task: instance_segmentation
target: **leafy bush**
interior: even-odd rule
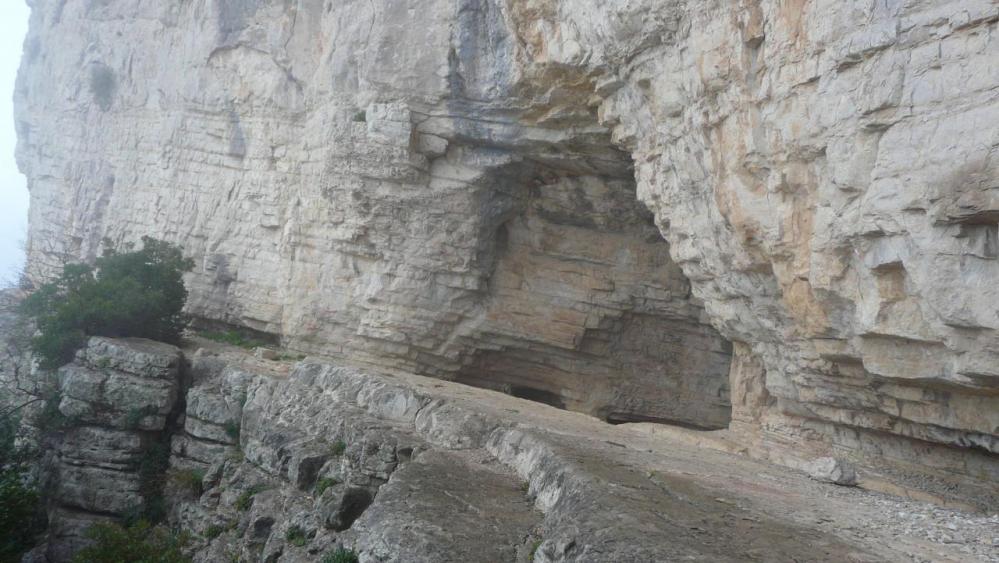
[[[202,470],[187,469],[174,471],[170,475],[170,479],[180,488],[190,493],[195,496],[201,496],[205,474]]]
[[[192,560],[183,554],[183,549],[188,542],[188,538],[182,535],[173,534],[161,527],[153,527],[147,522],[141,521],[126,528],[116,524],[104,523],[94,525],[88,531],[86,535],[96,543],[76,553],[73,563],[188,563]]]
[[[542,539],[536,539],[532,544],[529,553],[529,561],[533,562],[535,559],[538,550],[542,543]]]
[[[144,521],[155,524],[161,522],[166,514],[166,508],[162,493],[166,472],[169,465],[170,451],[168,441],[161,439],[144,447],[137,461],[137,472],[139,476],[139,493],[143,500],[141,504],[129,510],[123,517],[125,524],[131,527]]]
[[[0,561],[19,561],[19,555],[33,545],[35,536],[44,524],[39,512],[39,495],[33,487],[24,482],[20,468],[16,467],[8,467],[0,471]]]
[[[234,420],[230,420],[225,423],[224,428],[227,435],[232,439],[238,441],[240,436],[241,429],[241,425],[239,421]]]
[[[10,414],[0,417],[0,562],[11,562],[19,560],[21,554],[32,546],[36,535],[41,532],[45,524],[39,501],[39,495],[33,484],[25,479],[26,464],[29,454],[23,449],[15,447],[16,434],[19,423],[18,418]]]
[[[197,333],[202,337],[217,342],[231,345],[247,349],[266,346],[265,342],[253,338],[245,335],[241,332],[236,330],[229,330],[227,331],[205,331]]]
[[[308,538],[305,531],[300,527],[298,525],[289,527],[286,533],[285,538],[289,543],[297,547],[304,547],[308,542]]]
[[[217,524],[213,524],[208,526],[205,530],[203,535],[207,539],[211,540],[216,538],[222,534],[226,529],[225,527]]]
[[[237,499],[234,506],[240,511],[246,511],[252,506],[254,497],[261,492],[267,490],[267,487],[262,485],[255,485],[242,493]]]
[[[0,466],[6,466],[10,464],[20,462],[20,457],[19,452],[15,446],[17,431],[19,424],[19,420],[16,416],[10,415],[0,417]]]
[[[276,356],[276,361],[289,361],[296,362],[304,360],[307,356],[302,354],[292,353],[283,353]]]
[[[344,454],[346,450],[347,446],[345,442],[340,439],[331,445],[330,452],[334,457],[338,457]]]
[[[244,453],[238,444],[234,448],[226,454],[225,459],[236,463],[240,463],[244,461],[245,457]]]
[[[134,408],[129,410],[126,414],[126,418],[124,424],[126,428],[135,430],[139,428],[143,419],[149,416],[155,415],[157,413],[157,409],[149,405],[141,408]]]
[[[26,316],[35,320],[40,334],[31,341],[32,348],[43,368],[53,369],[71,361],[76,351],[83,346],[88,336],[127,337],[140,337],[178,344],[186,322],[182,309],[188,295],[181,276],[194,267],[193,261],[183,257],[180,249],[171,244],[144,237],[142,250],[120,253],[109,248],[93,265],[69,264],[55,281],[42,286],[24,301],[21,309]]]
[[[325,477],[319,479],[316,484],[315,491],[315,496],[318,497],[322,495],[326,490],[338,484],[339,482],[337,479]]]
[[[58,409],[62,399],[61,393],[57,390],[47,395],[44,400],[42,409],[35,421],[36,426],[43,431],[47,432],[65,429],[75,425],[76,421],[67,417]]]
[[[323,558],[322,563],[358,563],[359,560],[357,554],[352,550],[340,547],[335,550],[335,551],[328,554]]]

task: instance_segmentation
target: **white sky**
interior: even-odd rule
[[[21,56],[23,40],[27,30],[29,11],[24,0],[5,0],[0,8],[0,281],[7,280],[11,273],[23,264],[22,242],[26,231],[28,202],[28,194],[24,177],[18,171],[14,157],[16,141],[12,100],[17,70]]]

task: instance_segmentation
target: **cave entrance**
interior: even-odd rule
[[[482,322],[470,341],[473,352],[467,356],[457,376],[458,381],[558,407],[590,414],[612,423],[657,422],[701,429],[725,428],[730,421],[729,372],[733,347],[707,323],[703,307],[691,294],[689,281],[670,257],[668,245],[647,208],[636,199],[634,174],[608,176],[541,166],[521,192],[527,194],[513,216],[496,229],[494,257]]]

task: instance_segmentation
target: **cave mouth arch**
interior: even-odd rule
[[[480,327],[468,340],[469,349],[455,378],[461,383],[497,390],[514,396],[596,416],[610,423],[647,422],[665,423],[697,429],[727,428],[732,415],[728,381],[733,347],[708,322],[703,306],[691,295],[690,282],[670,256],[669,247],[648,209],[637,199],[635,176],[630,166],[622,173],[599,173],[581,166],[566,166],[550,161],[530,163],[530,173],[506,174],[504,192],[521,194],[516,210],[495,229],[489,253],[492,261]]]

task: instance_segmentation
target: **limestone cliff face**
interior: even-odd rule
[[[92,258],[104,236],[119,244],[150,235],[181,243],[200,263],[190,279],[192,314],[279,335],[287,346],[373,365],[468,381],[619,421],[662,420],[745,432],[755,453],[789,461],[824,450],[924,466],[931,451],[934,470],[988,482],[999,479],[999,243],[999,138],[991,125],[999,120],[999,6],[988,0],[856,2],[789,1],[395,0],[202,0],[181,3],[128,0],[35,0],[17,94],[20,162],[31,186],[30,276],[42,280],[64,261]]]

